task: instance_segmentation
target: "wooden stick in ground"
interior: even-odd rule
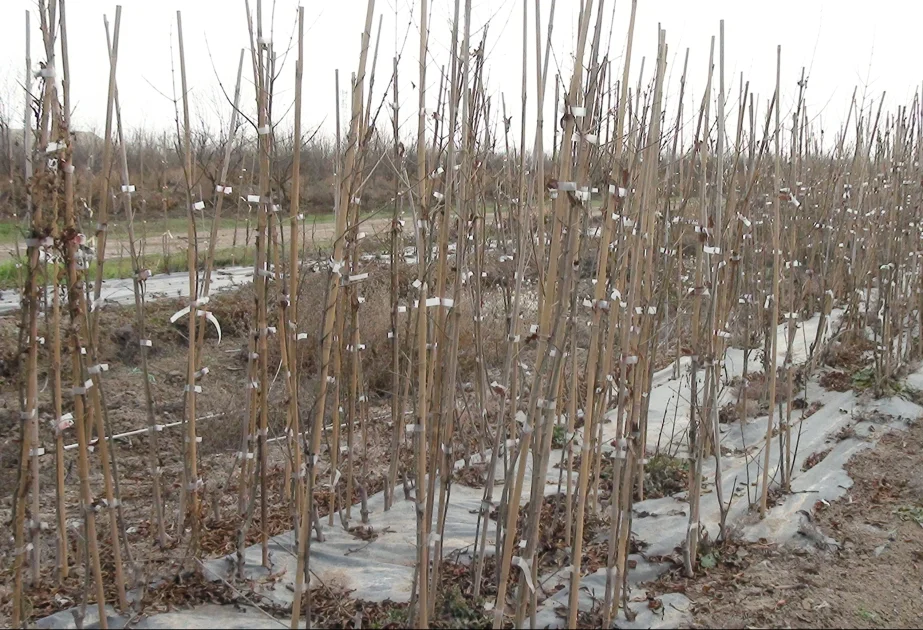
[[[268,330],[262,329],[260,322],[262,288],[264,283],[265,250],[264,241],[259,235],[266,232],[258,232],[253,266],[254,310],[248,343],[248,412],[241,426],[240,474],[238,496],[237,563],[238,578],[244,579],[245,547],[251,521],[258,477],[257,468],[262,462],[260,444],[252,451],[253,443],[257,441],[258,433],[257,425],[263,408],[261,391],[262,371],[261,353],[265,357],[263,338],[268,334]],[[261,130],[265,130],[263,99],[262,45],[255,36],[249,2],[245,0],[245,6],[251,54],[251,62],[257,109],[257,145],[251,165],[250,189],[252,193],[257,163],[262,173],[264,153]],[[257,192],[259,217],[262,217],[264,182],[261,176]],[[250,210],[248,206],[246,245],[249,248]]]
[[[200,362],[202,361],[207,312],[204,308],[204,304],[209,298],[210,286],[221,213],[225,196],[232,193],[233,187],[228,185],[227,178],[231,152],[238,123],[240,90],[245,49],[241,49],[231,116],[226,143],[215,190],[216,202],[208,249],[197,302],[203,302],[203,308],[190,313],[190,317],[195,316],[199,318],[196,356]],[[209,371],[208,366],[201,366],[196,370],[197,378],[202,379]],[[244,492],[247,484],[243,481],[247,478],[242,474],[240,484],[240,492]],[[236,252],[236,219],[235,221],[235,241],[232,245],[232,262]],[[242,196],[238,190],[237,212],[238,217]],[[224,486],[219,487],[217,492],[221,494],[232,476],[228,476]],[[245,458],[247,449],[245,444],[238,457]],[[242,459],[242,466],[246,466],[246,461]]]
[[[337,379],[333,386],[333,402],[331,412],[330,456],[331,460],[330,499],[328,525],[333,526],[335,513],[343,508],[343,502],[338,499],[339,493],[337,489],[340,476],[339,472],[341,451],[340,442],[342,387],[341,379]],[[346,296],[342,294],[339,298],[336,308],[337,318],[334,328],[333,367],[333,374],[342,374],[343,349],[347,320],[344,315],[347,301]],[[348,501],[352,498],[344,494]]]
[[[121,168],[121,194],[126,220],[127,232],[133,271],[132,275],[136,322],[140,342],[141,374],[144,385],[145,406],[149,437],[148,462],[151,476],[158,543],[163,549],[168,543],[164,515],[161,482],[161,468],[159,464],[159,432],[155,414],[148,359],[151,346],[147,345],[147,335],[144,290],[144,283],[151,275],[151,270],[142,268],[141,254],[136,247],[134,227],[134,212],[131,201],[135,186],[130,184],[126,142],[125,144],[118,93],[116,88],[114,95]]]
[[[402,229],[400,215],[401,202],[399,173],[403,155],[399,134],[398,59],[395,55],[393,59],[393,102],[392,125],[394,149],[394,165],[396,172],[393,205],[392,223],[390,233],[390,273],[391,325],[388,337],[391,351],[391,412],[392,426],[391,457],[388,475],[388,482],[385,492],[385,510],[389,510],[394,500],[400,457],[401,438],[404,431],[402,421],[402,399],[400,395],[400,344],[398,311],[399,291],[399,260]]]
[[[471,0],[465,0],[462,37],[460,45],[460,62],[457,72],[453,72],[450,117],[450,129],[455,127],[457,100],[461,100],[461,145],[456,152],[454,138],[449,138],[446,177],[444,221],[452,220],[456,227],[456,267],[458,271],[453,279],[451,310],[446,316],[448,351],[439,402],[442,434],[439,439],[437,462],[441,465],[439,507],[433,553],[433,591],[439,585],[443,548],[442,543],[448,512],[451,482],[455,460],[454,441],[458,413],[456,401],[461,313],[460,305],[463,298],[462,287],[467,284],[469,247],[467,236],[469,194],[468,177],[470,173],[470,135],[469,99],[465,98],[470,74],[470,36]],[[435,592],[431,598],[435,605]]]
[[[699,533],[699,509],[704,451],[704,444],[706,440],[704,416],[698,402],[699,382],[699,368],[704,356],[704,344],[711,338],[709,333],[703,338],[701,323],[703,299],[709,293],[704,285],[705,247],[707,236],[708,217],[707,212],[707,175],[708,143],[703,141],[700,156],[701,164],[699,194],[700,213],[695,278],[692,332],[692,342],[695,354],[692,360],[690,380],[690,408],[689,433],[691,462],[689,499],[690,511],[684,560],[687,577],[692,577],[695,566]],[[708,137],[714,57],[714,36],[711,40],[707,82],[700,116],[704,124],[700,126],[704,138]]]
[[[65,477],[63,450],[63,434],[65,427],[73,425],[72,415],[65,419],[62,414],[61,341],[63,333],[60,311],[60,281],[66,278],[66,270],[63,266],[64,256],[60,270],[56,270],[53,291],[54,325],[53,342],[54,394],[56,453],[58,492],[58,530],[59,542],[58,565],[58,578],[63,582],[69,575],[69,551],[66,504],[64,490]],[[59,21],[61,48],[62,74],[62,107],[56,108],[55,115],[58,119],[59,137],[64,138],[67,145],[63,154],[58,158],[64,181],[64,216],[73,215],[74,195],[73,168],[70,161],[72,154],[70,127],[70,74],[67,36],[65,0],[59,0]],[[62,216],[57,219],[55,239],[59,245],[63,237],[63,231],[60,227]]]
[[[218,229],[223,204],[226,195],[231,193],[233,187],[227,186],[227,179],[230,157],[237,125],[244,53],[243,48],[240,53],[236,84],[228,133],[215,191],[216,203],[202,279],[197,302],[202,301],[202,309],[195,308],[195,312],[190,312],[190,317],[198,317],[198,336],[196,340],[196,359],[201,362],[206,325],[206,318],[207,312],[203,304],[208,300],[215,253],[218,237]],[[204,377],[208,370],[207,366],[199,366],[196,371],[200,378]],[[190,232],[189,237],[191,243],[196,235]]]
[[[542,516],[541,506],[552,444],[554,421],[557,415],[558,399],[562,390],[567,329],[574,325],[577,309],[581,303],[574,285],[575,264],[561,265],[561,277],[557,279],[559,285],[546,293],[547,307],[554,307],[552,330],[555,330],[548,355],[548,378],[540,412],[542,420],[537,426],[536,444],[533,453],[533,473],[526,532],[526,545],[521,557],[532,565],[532,580],[537,582],[536,552],[538,547]],[[595,151],[595,141],[590,137],[592,132],[597,130],[601,102],[598,93],[604,68],[598,57],[604,2],[597,5],[596,26],[590,52],[587,86],[583,98],[585,113],[581,116],[575,114],[576,166],[573,177],[578,193],[573,193],[577,204],[568,192],[569,209],[566,228],[567,242],[563,260],[579,260],[581,243],[588,227],[588,212],[586,208],[591,199],[591,188],[582,184],[588,181],[591,152]],[[519,582],[515,625],[520,626],[527,603],[532,621],[536,618],[537,599],[532,589],[525,590],[529,583],[525,580]],[[593,440],[593,413],[586,415],[583,457],[586,461]],[[529,416],[534,405],[538,406],[539,382],[536,376],[529,402]],[[601,301],[594,303],[594,308],[600,312],[605,308]],[[573,159],[570,151],[558,155],[567,156],[568,166]],[[580,535],[579,517],[574,538]],[[580,96],[570,102],[580,103]],[[558,173],[566,173],[563,167]]]
[[[14,499],[13,517],[14,521],[14,582],[12,622],[15,628],[22,625],[23,584],[23,567],[29,557],[33,562],[33,583],[38,579],[38,555],[40,546],[35,544],[36,540],[27,545],[25,538],[25,508],[31,479],[38,480],[37,456],[38,382],[38,311],[39,305],[37,284],[39,271],[40,234],[42,215],[41,205],[30,208],[30,228],[26,254],[28,265],[23,304],[27,314],[24,320],[28,330],[27,347],[27,357],[24,375],[25,383],[25,397],[24,404],[20,411],[21,442],[17,489]],[[27,10],[26,15],[26,28],[27,62],[25,85],[31,85],[29,14]],[[27,189],[31,189],[33,184],[28,167],[25,182]],[[27,123],[30,104],[27,88]],[[26,153],[26,162],[31,165],[32,156]],[[32,131],[28,125],[24,131],[28,135]],[[33,512],[32,519],[37,520],[40,516]]]
[[[429,402],[433,424],[428,449],[433,455],[433,470],[428,479],[426,512],[424,516],[428,528],[432,528],[432,513],[435,508],[438,513],[436,530],[427,542],[431,553],[431,567],[426,578],[429,582],[429,616],[435,615],[435,602],[438,591],[442,548],[440,535],[449,480],[451,476],[454,457],[450,457],[456,405],[453,379],[455,374],[457,354],[453,355],[458,307],[447,295],[448,253],[449,227],[452,220],[452,207],[457,202],[455,192],[457,152],[454,131],[457,127],[460,92],[458,41],[460,0],[455,0],[451,42],[451,59],[448,92],[448,129],[452,130],[446,139],[444,188],[442,192],[434,191],[434,196],[438,194],[437,205],[441,200],[442,210],[435,213],[440,219],[437,253],[436,284],[435,294],[437,302],[433,333],[433,351],[430,363],[430,378],[432,394]],[[464,254],[467,242],[458,242],[456,250],[456,267],[460,275],[464,266]],[[440,482],[438,509],[435,500],[437,478]],[[436,180],[437,169],[429,176]],[[427,306],[421,301],[419,309],[424,310]],[[450,305],[455,308],[454,312],[449,311]]]
[[[569,191],[555,200],[555,214],[551,246],[548,257],[549,269],[544,279],[544,295],[539,326],[539,346],[536,355],[544,360],[552,352],[563,355],[563,344],[558,340],[557,346],[551,347],[553,325],[551,319],[554,306],[563,238],[562,229],[572,201]],[[506,503],[505,537],[500,561],[500,578],[494,616],[494,628],[502,627],[506,601],[507,579],[509,575],[523,480],[533,441],[533,432],[530,425],[524,428],[515,476]],[[576,62],[569,92],[566,97],[561,156],[556,179],[559,183],[556,189],[562,186],[561,182],[570,182],[573,172],[571,140],[576,129],[576,115],[573,109],[580,100],[583,65],[582,61],[592,10],[592,0],[585,4],[581,13]],[[537,408],[538,385],[542,370],[536,369],[535,383],[529,404],[531,409]],[[531,568],[526,561],[518,561],[523,572],[528,572],[531,579]]]
[[[764,445],[764,453],[761,486],[760,516],[764,519],[768,510],[769,478],[768,473],[772,439],[776,389],[777,340],[778,336],[777,331],[780,263],[780,229],[779,184],[781,172],[781,141],[779,96],[780,92],[781,60],[781,45],[777,49],[777,65],[775,99],[777,105],[775,111],[775,163],[773,177],[773,251],[771,316],[767,335],[771,335],[770,350],[769,395],[770,402],[768,411],[766,439]]]
[[[259,197],[254,285],[256,291],[254,316],[258,338],[258,427],[256,435],[258,454],[258,469],[261,525],[260,537],[263,566],[269,568],[268,531],[268,450],[267,446],[269,406],[269,349],[268,338],[273,332],[268,323],[269,279],[273,277],[270,267],[269,257],[273,199],[271,193],[271,182],[272,124],[270,111],[273,47],[272,40],[263,37],[262,6],[261,0],[257,5],[257,74],[258,104],[259,190]]]
[[[92,575],[92,583],[97,604],[101,629],[107,627],[104,586],[101,569],[93,498],[89,477],[89,465],[86,414],[87,403],[82,348],[85,342],[81,338],[81,332],[86,333],[85,322],[86,303],[84,292],[85,277],[78,270],[78,253],[82,235],[78,234],[73,199],[73,147],[68,143],[61,161],[61,167],[65,175],[65,201],[64,226],[60,246],[63,251],[67,279],[69,324],[66,329],[71,359],[74,406],[73,418],[78,447],[77,465],[80,488],[80,512],[83,519],[87,553],[84,557],[90,567],[84,569]],[[61,111],[64,128],[70,129],[69,93],[71,82],[66,51],[61,55],[64,62],[63,86],[65,107]],[[66,47],[66,19],[64,9],[64,0],[59,0],[62,7],[61,18],[62,46]]]
[[[104,274],[105,254],[108,230],[112,164],[112,134],[114,107],[114,94],[116,83],[116,72],[118,57],[119,30],[121,6],[117,4],[110,58],[110,63],[103,158],[102,163],[102,186],[96,228],[96,269],[91,308],[87,315],[90,320],[90,328],[94,345],[98,345],[98,331],[100,299]]]
[[[299,253],[299,226],[300,212],[302,132],[301,126],[302,86],[304,63],[304,7],[298,6],[298,57],[296,61],[295,82],[294,154],[292,164],[292,191],[291,195],[289,248],[290,252],[287,295],[280,301],[284,305],[283,314],[284,337],[288,342],[288,370],[289,424],[288,429],[291,440],[290,448],[294,454],[294,466],[296,479],[295,490],[294,521],[296,536],[300,528],[300,520],[303,516],[304,486],[304,472],[302,468],[302,438],[300,426],[298,398],[298,370],[297,343],[299,336],[297,328],[298,322],[298,283],[300,276]]]
[[[551,49],[551,39],[554,21],[556,0],[551,0],[549,11],[546,46],[543,66],[540,62],[542,58],[541,49],[541,8],[542,0],[535,0],[535,24],[537,92],[535,141],[534,156],[537,187],[535,187],[537,213],[536,252],[536,269],[544,269],[545,261],[544,253],[545,249],[545,162],[543,140],[545,95],[549,61]]]
[[[65,489],[64,431],[73,421],[63,419],[61,361],[61,301],[59,281],[63,271],[55,263],[53,272],[52,295],[53,295],[52,366],[53,376],[52,387],[54,414],[53,426],[55,438],[56,496],[57,533],[57,557],[56,566],[59,583],[63,583],[69,574],[67,523],[67,510]],[[56,221],[54,238],[60,241],[61,233]]]
[[[102,373],[109,367],[101,363],[99,355],[98,334],[94,334],[100,313],[101,304],[98,299],[94,299],[84,319],[85,325],[85,353],[90,364],[85,370],[90,379],[84,382],[92,409],[89,431],[94,427],[99,438],[98,444],[106,507],[109,511],[110,532],[116,585],[118,592],[120,610],[126,610],[128,606],[122,563],[123,541],[126,558],[131,560],[131,555],[124,532],[125,528],[120,525],[122,515],[115,454],[106,438],[108,431],[108,411],[104,398]],[[110,52],[110,70],[117,57],[121,9],[117,7],[112,41],[108,48]],[[115,74],[110,72],[109,105],[106,112],[113,113],[115,105]],[[108,177],[103,194],[109,196]],[[112,139],[110,135],[105,141],[110,145],[110,159]],[[111,168],[111,158],[108,164]]]
[[[292,627],[297,629],[300,615],[305,576],[309,569],[307,550],[307,534],[310,530],[314,509],[313,494],[310,490],[316,478],[315,459],[320,450],[329,381],[330,359],[333,341],[332,334],[336,316],[336,308],[342,274],[344,241],[348,204],[348,190],[342,183],[338,191],[338,206],[334,234],[334,246],[324,314],[321,341],[321,357],[318,379],[318,394],[316,398],[310,448],[307,454],[307,472],[309,478],[306,484],[307,497],[305,504],[305,513],[301,515],[301,533],[297,540],[299,544],[295,588],[293,600]],[[352,115],[348,145],[344,165],[344,173],[352,173],[358,159],[357,153],[360,127],[362,94],[360,89],[354,88],[352,98]],[[364,81],[372,18],[374,13],[374,0],[369,0],[357,74],[357,85]]]
[[[597,266],[596,299],[604,301],[606,288],[611,284],[607,281],[609,248],[615,213],[622,214],[625,203],[621,194],[624,182],[621,173],[628,171],[624,168],[622,155],[626,107],[628,100],[628,87],[634,30],[637,8],[637,0],[633,0],[631,9],[618,105],[612,160],[609,171],[608,186],[604,193],[603,217],[604,225]],[[611,524],[607,566],[607,582],[604,609],[604,624],[607,628],[611,622],[614,592],[618,582],[614,574],[617,533],[617,490],[614,484],[610,500]],[[609,305],[609,325],[612,330],[620,309],[621,295],[613,293]],[[598,340],[598,335],[593,335],[587,365],[593,367],[586,375],[595,379],[595,365]],[[594,388],[588,384],[584,413],[593,413],[592,405]],[[594,332],[600,326],[602,308],[594,309]],[[614,467],[621,466],[621,461],[616,461]],[[623,386],[620,378],[619,388]],[[614,473],[613,480],[618,479]]]
[[[191,310],[188,320],[188,335],[189,345],[185,393],[186,443],[184,458],[187,474],[185,479],[186,487],[180,489],[187,494],[187,521],[192,528],[192,541],[191,556],[196,557],[200,522],[199,506],[199,491],[201,487],[201,481],[198,476],[197,447],[198,437],[196,431],[196,408],[197,392],[202,388],[196,385],[197,358],[196,337],[197,318],[193,312],[199,305],[197,297],[197,245],[194,238],[196,232],[195,225],[194,205],[192,199],[192,171],[191,134],[181,13],[177,10],[177,30],[182,90],[184,130],[182,141],[184,152],[184,163],[189,243],[187,251],[187,263],[189,279],[188,292]]]
[[[34,447],[31,451],[31,504],[30,535],[33,545],[31,556],[31,583],[36,586],[41,577],[42,522],[40,512],[40,477],[38,403],[36,393],[34,417],[27,421]],[[47,154],[53,123],[53,103],[57,106],[56,80],[53,76],[44,80],[38,131],[38,151],[40,155]],[[40,25],[45,51],[45,67],[54,69],[55,65],[55,38],[54,33],[56,2],[51,0],[46,7],[44,3],[39,4]],[[40,215],[50,211],[53,220],[57,218],[56,195],[46,190],[31,190],[30,195],[35,203],[37,197],[42,197],[38,203],[47,207],[33,205],[32,217],[33,221],[32,238],[50,231],[47,227],[41,225]],[[38,284],[28,287],[35,295],[36,302],[31,302],[32,293],[30,291],[29,324],[29,358],[32,358],[33,343],[39,343],[36,329],[32,327],[33,318],[38,316],[39,309],[43,310],[47,318],[47,294],[45,290],[46,279],[39,288]],[[36,179],[26,184],[31,188],[35,186],[41,187],[41,176],[49,171],[49,165],[40,161]],[[36,366],[28,362],[26,409],[29,408],[28,389],[32,379],[38,377],[30,372]],[[37,271],[30,268],[27,285],[35,279],[32,272]],[[38,291],[42,292],[42,298],[38,299]],[[50,202],[54,207],[48,208]],[[27,252],[27,258],[32,261]]]
[[[337,379],[334,386],[331,427],[332,432],[331,439],[330,488],[331,486],[328,524],[333,527],[337,501],[337,482],[339,478],[338,472],[340,448],[340,393],[341,381]],[[335,89],[336,137],[334,166],[335,172],[334,217],[338,216],[339,210],[339,191],[342,174],[339,69],[335,69],[334,77]],[[341,296],[338,302],[334,307],[334,312],[337,319],[333,329],[333,374],[341,374],[342,350],[342,339],[344,335],[345,318],[342,317],[343,309]]]
[[[425,517],[426,495],[425,488],[427,464],[426,435],[428,412],[427,379],[428,375],[426,302],[428,295],[426,260],[429,256],[424,231],[429,219],[428,212],[429,205],[427,179],[425,134],[426,130],[425,93],[429,27],[427,0],[421,0],[418,95],[417,172],[418,200],[419,208],[415,214],[416,222],[419,293],[416,326],[417,381],[417,422],[409,427],[414,439],[417,529],[416,541],[417,547],[417,588],[412,606],[416,605],[415,625],[421,628],[427,627],[429,618],[428,587],[429,546],[428,541],[429,527]]]

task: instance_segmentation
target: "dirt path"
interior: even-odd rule
[[[160,228],[150,227],[144,241],[147,255],[162,255],[165,251],[170,254],[186,250],[189,242],[188,233],[163,233]],[[320,246],[330,242],[333,238],[335,231],[335,224],[329,221],[314,223],[306,223],[303,234],[310,250],[312,246]],[[107,260],[128,257],[130,253],[130,245],[127,237],[120,230],[108,238],[106,246]],[[235,230],[231,228],[223,228],[218,230],[216,249],[220,250],[235,247]],[[362,230],[370,235],[379,234],[390,226],[390,219],[375,218],[364,221]],[[16,258],[16,248],[14,243],[2,243],[0,247],[0,263]],[[246,226],[242,223],[236,231],[236,246],[240,247],[244,246],[246,237]],[[208,246],[208,233],[200,233],[198,237],[201,251]],[[250,243],[252,246],[255,225],[250,228]],[[141,238],[141,231],[136,229],[137,236]],[[20,242],[21,251],[25,246]]]
[[[683,591],[693,602],[694,627],[729,628],[758,627],[870,628],[879,627],[921,627],[923,620],[923,424],[918,423],[907,432],[897,432],[884,436],[875,448],[856,456],[846,467],[855,484],[842,499],[831,504],[815,503],[811,522],[802,514],[802,531],[810,535],[813,527],[836,541],[839,546],[819,549],[817,544],[796,548],[782,548],[772,544],[728,544],[710,551],[710,568],[702,568],[700,576],[688,582],[676,572],[652,586],[651,592]]]

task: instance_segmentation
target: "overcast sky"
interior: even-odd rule
[[[634,85],[645,56],[645,82],[653,76],[658,23],[665,27],[669,49],[667,106],[673,114],[685,49],[690,48],[689,91],[697,103],[704,89],[710,38],[718,34],[719,19],[725,19],[727,85],[729,110],[736,102],[741,72],[757,95],[762,113],[774,87],[776,46],[782,45],[783,113],[793,106],[802,65],[808,70],[808,115],[823,122],[830,138],[844,118],[854,86],[876,98],[886,90],[886,105],[909,104],[921,80],[911,51],[923,19],[923,2],[879,0],[872,5],[846,0],[775,0],[769,4],[742,0],[639,0],[631,77]],[[220,92],[219,80],[231,94],[241,48],[248,45],[244,0],[123,0],[118,68],[118,82],[125,125],[159,131],[173,129],[174,104],[160,93],[171,95],[171,40],[175,59],[176,9],[182,9],[188,77],[194,116],[216,121],[215,106],[226,118],[229,107]],[[303,119],[307,129],[320,124],[328,134],[334,130],[334,69],[339,69],[344,104],[350,73],[356,69],[367,0],[304,0],[306,26]],[[108,73],[102,15],[115,16],[114,2],[97,0],[67,0],[75,128],[100,130],[104,127]],[[519,129],[523,0],[473,0],[472,49],[480,40],[487,22],[489,89],[497,103],[502,92],[515,130]],[[383,19],[375,94],[387,88],[394,54],[402,54],[399,83],[404,134],[415,133],[419,46],[419,0],[377,0],[373,44],[379,15]],[[24,13],[31,9],[33,64],[42,58],[35,0],[0,0],[4,36],[0,40],[0,89],[13,96],[17,120],[21,120],[22,91],[18,89],[24,69]],[[434,99],[441,65],[448,66],[453,2],[435,0],[432,11],[427,91]],[[569,81],[579,0],[557,0],[553,37],[552,74],[560,70]],[[604,39],[619,67],[623,61],[630,0],[605,1]],[[279,54],[285,51],[295,33],[297,0],[264,0],[264,20],[274,19],[273,41]],[[287,57],[277,89],[277,112],[292,117],[294,50]],[[534,0],[528,0],[529,97],[527,123],[530,129],[535,116],[534,85]],[[253,110],[252,74],[248,56],[244,68],[244,107]],[[547,22],[550,0],[541,0],[543,23]],[[549,115],[554,91],[548,87]],[[615,5],[612,34],[608,32]]]

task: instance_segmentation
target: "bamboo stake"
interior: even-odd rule
[[[14,511],[14,562],[13,625],[18,628],[21,624],[23,589],[23,566],[31,557],[32,583],[37,582],[39,575],[39,541],[34,536],[35,528],[30,526],[34,540],[28,547],[25,540],[25,512],[27,495],[32,478],[33,505],[37,501],[38,461],[37,423],[38,411],[37,391],[38,331],[38,309],[37,280],[39,260],[39,237],[42,215],[41,207],[33,208],[31,202],[32,175],[31,171],[32,155],[27,149],[26,154],[25,184],[29,193],[28,215],[30,220],[30,234],[27,250],[28,268],[23,300],[26,312],[23,320],[28,327],[28,351],[25,376],[25,398],[20,412],[21,432],[21,451]],[[29,14],[27,10],[26,15],[26,72],[24,85],[28,86],[31,82],[31,72]],[[30,95],[27,87],[24,133],[26,137],[31,133],[29,121]],[[36,511],[32,516],[32,520],[39,520],[39,515]]]
[[[690,450],[693,460],[690,469],[690,514],[687,529],[684,563],[687,576],[693,576],[697,557],[699,534],[699,516],[703,466],[707,436],[704,429],[705,410],[699,408],[699,369],[703,362],[705,351],[705,344],[710,342],[713,335],[709,334],[703,339],[701,320],[704,296],[711,294],[704,285],[705,246],[708,236],[707,228],[708,222],[706,183],[707,179],[708,141],[702,141],[703,147],[700,153],[701,161],[699,199],[700,209],[699,232],[696,262],[692,331],[692,344],[697,354],[693,356],[690,380],[691,399],[689,427]],[[705,139],[708,135],[711,93],[714,67],[714,37],[712,37],[709,57],[708,76],[700,118]]]
[[[298,283],[300,276],[298,236],[298,224],[301,217],[301,195],[302,111],[302,87],[304,67],[304,7],[298,6],[298,57],[295,70],[295,96],[294,151],[292,166],[292,186],[289,233],[289,244],[290,252],[287,294],[279,301],[283,306],[283,318],[288,346],[286,356],[290,357],[288,364],[289,425],[288,429],[291,440],[290,448],[294,454],[294,466],[297,481],[295,485],[294,522],[296,536],[300,529],[300,520],[303,516],[305,483],[302,459],[302,444],[299,411],[299,389],[298,370],[300,362],[297,355],[298,327]]]
[[[343,257],[344,237],[346,233],[349,189],[342,182],[337,192],[338,196],[334,246],[330,277],[327,290],[327,299],[323,320],[320,368],[318,378],[318,393],[315,404],[315,412],[310,449],[307,454],[306,513],[301,515],[301,533],[299,537],[298,564],[293,602],[292,627],[297,627],[301,610],[301,598],[305,577],[309,570],[308,537],[314,512],[313,485],[316,477],[315,458],[319,450],[325,412],[328,386],[329,364],[333,340],[332,334],[336,315]],[[344,166],[345,173],[351,173],[356,166],[362,94],[360,89],[355,88],[352,95],[353,101],[352,116]],[[364,81],[365,70],[372,18],[374,11],[374,0],[369,0],[357,74],[357,86]],[[306,624],[311,620],[306,615]]]
[[[184,490],[188,500],[186,518],[192,528],[192,539],[191,556],[196,557],[200,524],[199,501],[199,491],[201,487],[201,481],[198,476],[197,447],[198,437],[196,431],[196,374],[198,362],[195,343],[197,318],[191,312],[188,321],[189,352],[187,359],[187,370],[185,395],[186,441],[184,462],[187,473],[185,478],[186,486]],[[188,292],[191,302],[191,308],[196,309],[200,303],[194,296],[198,295],[196,266],[197,246],[194,238],[195,232],[195,220],[192,196],[192,175],[191,134],[181,12],[177,11],[177,28],[182,90],[184,130],[182,144],[184,151],[184,170],[185,174],[189,243],[187,251],[187,263],[189,278]]]
[[[114,92],[118,142],[120,149],[122,202],[127,220],[126,224],[133,270],[132,281],[137,326],[140,340],[147,340],[145,305],[144,296],[144,282],[151,275],[151,271],[142,267],[141,253],[136,248],[134,225],[135,214],[132,205],[132,191],[134,186],[130,184],[127,150],[124,138],[117,87]],[[143,341],[140,345],[141,365],[141,375],[144,385],[145,405],[149,439],[148,464],[152,480],[155,518],[157,525],[157,536],[159,545],[164,549],[168,544],[164,515],[161,482],[162,469],[159,465],[159,443],[158,430],[154,408],[148,360],[149,347]],[[107,25],[107,41],[109,34]]]
[[[772,300],[770,326],[767,332],[771,337],[769,384],[769,396],[770,402],[768,416],[761,485],[760,517],[765,518],[768,508],[769,480],[768,474],[775,403],[776,385],[777,339],[776,324],[778,320],[779,277],[780,269],[780,227],[779,188],[781,161],[780,109],[777,104],[775,112],[775,131],[774,135],[775,153],[775,162],[773,178],[773,209],[772,226],[773,236]],[[777,64],[775,98],[778,105],[780,90],[781,62],[781,46],[777,46]]]
[[[400,218],[400,178],[396,176],[395,181],[390,246],[390,274],[391,326],[389,332],[389,339],[391,346],[391,414],[392,430],[391,457],[388,476],[388,483],[385,493],[385,510],[389,510],[394,500],[400,456],[401,436],[403,429],[401,420],[403,415],[402,399],[400,395],[400,342],[398,318],[399,282],[399,251],[402,222]],[[398,56],[393,58],[393,104],[392,125],[395,169],[398,170],[403,158],[403,152],[399,137]]]

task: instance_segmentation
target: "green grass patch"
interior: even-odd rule
[[[923,506],[902,506],[897,509],[893,512],[902,520],[907,521],[912,521],[923,527]]]
[[[0,243],[11,243],[22,237],[22,231],[19,223],[11,220],[0,221]]]
[[[867,622],[874,623],[880,623],[879,616],[875,612],[867,610],[863,607],[859,607],[857,611],[857,615],[862,619]]]
[[[24,277],[25,270],[21,266],[19,260],[15,259],[11,259],[7,261],[0,262],[0,290],[8,289],[12,289],[20,286]]]
[[[145,219],[136,217],[134,223],[135,238],[158,239],[168,232],[175,237],[186,237],[188,230],[188,217],[157,217],[153,215]],[[10,245],[23,239],[23,222],[11,219],[1,219],[0,224],[0,245]],[[222,217],[218,223],[219,230],[233,230],[236,226],[239,232],[239,239],[243,240],[246,229],[247,213],[243,210],[239,219],[235,218],[236,211],[232,209],[227,216]],[[109,222],[107,233],[109,240],[128,240],[127,224],[124,220],[114,219]],[[306,214],[303,219],[305,226],[329,224],[334,223],[335,215],[332,213]],[[196,232],[200,237],[208,235],[212,228],[212,218],[196,219]],[[256,223],[256,214],[254,211],[251,215],[251,232]],[[282,217],[283,225],[288,225],[288,214]],[[90,226],[84,226],[84,230],[92,230]]]

